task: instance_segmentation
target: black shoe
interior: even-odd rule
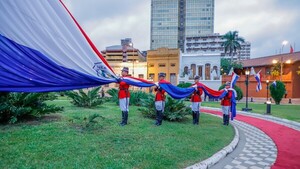
[[[128,111],[124,111],[124,125],[127,125],[128,117]]]
[[[226,120],[226,124],[228,127],[229,123],[229,115],[227,115]]]

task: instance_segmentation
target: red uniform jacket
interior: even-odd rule
[[[199,87],[197,91],[194,91],[194,92],[191,97],[191,102],[202,102],[201,95],[203,94],[203,90],[200,88]],[[191,86],[196,85],[196,83],[194,84]],[[197,85],[199,83],[198,81]]]
[[[165,101],[165,90],[159,88],[155,88],[156,93],[155,100],[156,101]],[[160,82],[167,82],[165,80],[161,80]]]
[[[129,86],[126,82],[122,81],[119,83],[119,94],[118,92],[119,99],[124,99],[122,98],[130,97],[130,94],[128,88],[129,90]]]
[[[221,105],[224,106],[231,106],[231,103],[232,91],[228,91],[228,92],[225,97],[221,100]]]

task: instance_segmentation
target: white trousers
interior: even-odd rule
[[[164,112],[165,102],[166,101],[155,101],[155,106],[156,110]]]
[[[194,111],[199,111],[200,113],[201,102],[192,102],[191,107],[193,112]]]
[[[123,111],[129,111],[129,99],[130,99],[128,96],[127,98],[119,99],[119,106],[122,112]]]
[[[230,111],[230,107],[232,106],[222,106],[222,110],[223,114],[228,115],[229,115]]]

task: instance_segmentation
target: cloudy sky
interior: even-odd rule
[[[286,40],[290,43],[283,47],[283,52],[289,52],[290,45],[295,46],[295,51],[300,51],[300,0],[215,0],[215,33],[223,34],[231,30],[235,30],[239,31],[239,35],[243,37],[252,44],[251,53],[252,58],[265,56],[274,54],[282,48],[282,40]],[[120,39],[128,37],[133,39],[134,47],[147,51],[150,47],[150,10],[151,0],[75,0],[62,0],[95,44],[99,50],[103,50],[107,46],[120,44]]]

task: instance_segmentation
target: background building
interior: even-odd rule
[[[247,60],[242,61],[243,66],[245,71],[248,67],[249,70],[253,67],[256,73],[261,70],[262,78],[262,90],[256,93],[256,87],[257,83],[254,76],[249,76],[249,88],[248,86],[249,93],[249,97],[266,97],[267,93],[266,86],[266,80],[269,80],[269,87],[274,80],[280,80],[280,76],[274,77],[271,74],[271,70],[274,65],[272,61],[276,60],[281,63],[282,67],[282,82],[285,84],[287,92],[287,98],[300,98],[300,92],[299,88],[300,80],[300,76],[295,72],[300,70],[300,52],[297,52],[289,54],[282,54],[263,57]],[[245,79],[245,75],[242,75],[237,82],[236,85],[240,87],[245,95],[246,90]],[[231,77],[229,76],[223,76],[223,83],[230,81]],[[269,93],[269,97],[271,97],[270,92]]]
[[[180,66],[179,77],[178,82],[181,83],[186,82],[193,83],[194,81],[194,77],[196,76],[200,76],[200,82],[208,86],[213,89],[218,90],[221,84],[220,69],[220,55],[219,53],[211,54],[201,54],[183,53],[180,58]]]
[[[158,80],[158,75],[161,71],[162,72],[166,73],[166,80],[170,82],[174,85],[177,85],[177,78],[179,67],[180,50],[178,49],[160,48],[156,50],[149,50],[147,53],[147,57],[148,79],[157,82]]]
[[[212,34],[214,30],[214,0],[151,0],[151,38],[150,46],[151,50],[153,50],[161,47],[174,48],[179,48],[183,53],[184,49],[184,42],[186,37],[197,36],[209,34]]]
[[[225,40],[221,37],[224,36],[217,33],[213,33],[215,34],[211,34],[202,36],[186,37],[185,46],[185,52],[188,53],[215,53],[217,52],[222,54],[220,55],[224,57],[222,58],[230,58],[232,57],[228,54],[225,55],[225,49],[221,45]],[[250,59],[251,49],[251,44],[250,42],[246,42],[241,44],[241,50],[234,53],[234,60],[243,60]]]
[[[126,66],[127,67],[129,68],[129,75],[132,76],[144,79],[146,79],[147,75],[147,66],[146,57],[137,49],[133,47],[133,44],[130,38],[126,38],[121,40],[121,45],[117,45],[106,47],[106,49],[100,52],[102,53],[102,54],[105,58],[116,74],[116,75],[120,76],[122,68]],[[111,84],[106,85],[106,87],[117,87],[117,84],[115,84],[111,83]],[[124,53],[126,53],[127,61],[123,62]]]

